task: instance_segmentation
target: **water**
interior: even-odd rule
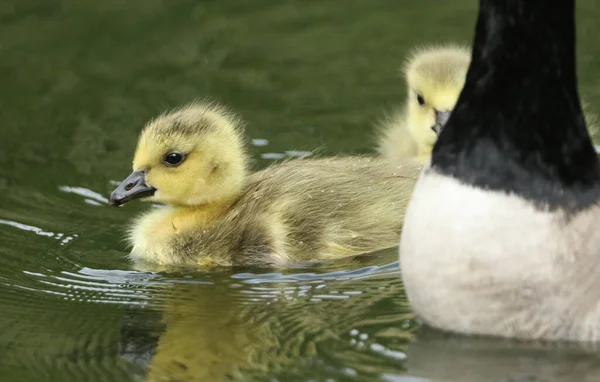
[[[407,52],[417,44],[451,40],[470,41],[477,5],[475,1],[348,1],[343,3],[331,1],[231,1],[141,0],[96,2],[75,0],[9,0],[0,4],[0,335],[0,381],[68,381],[303,380],[326,381],[367,380],[398,381],[600,381],[600,361],[594,347],[533,344],[452,336],[423,328],[414,319],[402,288],[395,249],[348,260],[278,272],[256,269],[193,270],[135,268],[126,258],[123,226],[146,206],[134,202],[120,209],[108,207],[105,200],[115,183],[128,173],[136,136],[144,121],[165,110],[204,95],[230,105],[247,120],[256,169],[282,157],[307,155],[313,151],[361,153],[373,151],[372,124],[383,112],[404,99],[404,89],[397,70]],[[598,25],[600,2],[578,2],[580,91],[594,112],[600,108]]]

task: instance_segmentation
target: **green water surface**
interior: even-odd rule
[[[398,71],[407,53],[417,45],[453,41],[470,43],[477,9],[476,0],[306,0],[202,1],[180,0],[5,0],[0,3],[0,381],[354,381],[373,380],[407,382],[445,381],[600,381],[600,356],[592,349],[559,345],[525,344],[448,335],[421,327],[413,316],[403,290],[396,249],[319,266],[276,272],[257,269],[216,270],[188,269],[154,272],[135,269],[126,256],[124,227],[135,214],[148,207],[135,202],[118,209],[107,206],[106,199],[116,182],[129,173],[137,132],[148,118],[201,96],[230,105],[246,119],[249,138],[268,140],[268,144],[251,148],[257,169],[289,151],[321,150],[324,154],[373,152],[373,122],[404,100],[405,88]],[[578,61],[580,90],[593,112],[600,109],[600,26],[600,0],[585,0],[578,3]]]

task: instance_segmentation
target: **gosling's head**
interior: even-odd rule
[[[150,121],[143,129],[139,138],[133,162],[133,171],[110,195],[110,204],[120,205],[134,199],[141,198],[168,204],[193,206],[231,200],[237,196],[244,185],[247,161],[243,140],[242,123],[233,113],[221,106],[204,102],[195,102]]]
[[[447,121],[464,85],[467,71],[469,66],[471,55],[469,48],[457,45],[445,45],[441,46],[433,46],[417,49],[407,61],[404,68],[404,73],[406,78],[408,90],[408,109],[409,127],[412,135],[421,147],[422,150],[431,151],[438,136]]]

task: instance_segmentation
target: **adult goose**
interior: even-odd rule
[[[600,166],[586,128],[577,89],[575,55],[575,0],[480,0],[472,57],[465,84],[452,114],[434,147],[431,161],[421,174],[409,204],[400,243],[400,259],[407,295],[418,316],[428,325],[452,332],[526,339],[600,341]]]

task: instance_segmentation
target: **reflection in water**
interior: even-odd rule
[[[388,348],[402,346],[409,340],[412,318],[405,303],[398,305],[399,280],[397,276],[397,263],[382,267],[369,266],[347,271],[337,271],[322,273],[261,274],[243,273],[232,274],[227,281],[201,284],[197,282],[175,283],[152,298],[161,300],[161,314],[159,335],[151,336],[125,331],[122,355],[138,364],[148,361],[148,381],[178,380],[195,381],[242,380],[251,376],[303,376],[308,365],[314,364],[316,370],[336,376],[374,376],[383,370],[394,371],[399,369],[399,363],[405,356],[401,350]],[[390,306],[388,313],[373,314],[383,306]],[[406,328],[398,332],[390,329],[403,324]],[[138,326],[129,321],[124,327],[129,328]],[[364,361],[373,359],[372,365]]]
[[[418,334],[416,340],[408,346],[407,351],[409,355],[406,365],[408,375],[418,377],[418,381],[439,382],[479,382],[483,381],[504,382],[585,382],[600,381],[600,354],[597,346],[565,343],[560,344],[522,343],[506,340],[467,337],[441,333],[430,329],[424,329]],[[404,376],[385,375],[384,380],[392,382],[407,382]]]
[[[400,382],[541,382],[600,381],[600,357],[596,348],[567,345],[522,344],[506,340],[457,336],[424,328],[415,335],[416,326],[397,279],[397,263],[382,267],[368,266],[346,271],[333,271],[322,273],[263,274],[239,273],[231,275],[227,282],[195,282],[173,284],[154,297],[160,298],[160,314],[156,316],[152,327],[142,333],[123,335],[122,355],[147,371],[146,381],[208,381],[261,379],[268,380],[307,380],[326,376],[331,380],[344,380],[348,378]],[[124,327],[141,327],[130,320]]]
[[[173,299],[164,302],[161,322],[165,328],[159,339],[148,369],[148,381],[180,380],[185,381],[216,381],[242,378],[242,368],[265,372],[271,359],[277,358],[280,339],[276,335],[268,320],[277,312],[269,304],[259,305],[243,305],[240,296],[236,296],[227,285],[217,284],[210,287],[181,284],[172,286]],[[287,359],[278,359],[280,365],[285,365]]]
[[[278,272],[258,273],[254,270],[217,270],[209,273],[170,269],[165,273],[102,269],[78,265],[76,261],[58,257],[59,267],[32,257],[21,263],[22,270],[13,267],[9,255],[0,278],[0,303],[4,307],[0,319],[0,347],[13,349],[9,357],[0,358],[0,368],[6,371],[16,367],[34,370],[32,376],[66,371],[80,379],[92,373],[107,380],[186,381],[259,380],[381,380],[399,382],[449,382],[492,381],[497,382],[600,381],[600,358],[594,350],[565,346],[522,345],[503,340],[479,339],[450,335],[423,328],[419,332],[403,291],[394,249],[371,255]],[[86,243],[78,240],[71,252]],[[32,235],[46,241],[49,237]]]

